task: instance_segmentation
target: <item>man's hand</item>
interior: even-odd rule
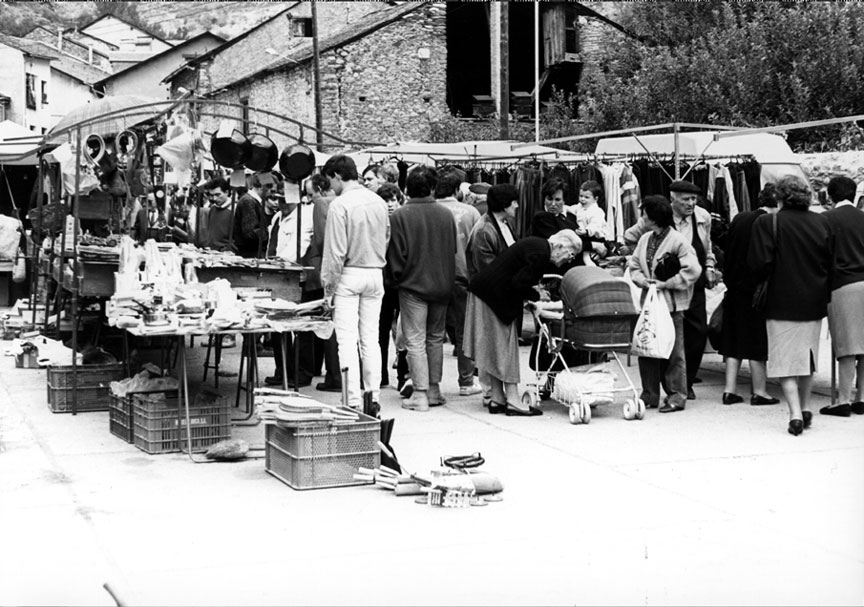
[[[707,267],[705,272],[707,284],[709,288],[712,288],[718,284],[719,280],[718,273],[714,267]]]

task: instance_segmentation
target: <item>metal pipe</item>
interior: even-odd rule
[[[80,172],[81,150],[82,145],[80,127],[76,134],[77,141],[76,146],[76,164],[75,189],[72,207],[73,229],[73,251],[72,308],[72,380],[73,385],[72,396],[72,416],[77,415],[77,390],[78,386],[77,377],[77,311],[78,301],[77,297],[78,287],[78,252],[77,248],[78,232],[77,228],[80,198]],[[62,290],[63,274],[61,265],[60,286]],[[61,323],[58,310],[58,328]]]
[[[613,135],[630,134],[632,133],[666,129],[672,127],[674,123],[667,123],[658,125],[642,127],[638,127],[595,133],[563,137],[539,141],[532,143],[511,144],[511,150],[515,150],[524,147],[535,145],[542,145],[587,139],[604,137]]]
[[[833,125],[864,120],[864,115],[856,115],[840,118],[818,120],[771,127],[765,127],[745,129],[729,133],[718,133],[713,136],[715,140],[732,136],[762,133],[773,133],[799,129]]]
[[[680,130],[679,123],[675,122],[673,126],[674,142],[674,168],[675,180],[680,179],[680,169],[679,146],[679,136]]]
[[[323,137],[323,116],[321,92],[321,82],[320,61],[318,31],[317,6],[317,0],[312,0],[311,5],[312,36],[313,54],[314,90],[315,114],[316,142],[319,151],[322,151]]]
[[[535,142],[538,142],[540,138],[540,110],[539,69],[540,59],[539,55],[540,37],[540,27],[539,4],[538,0],[534,0],[534,53],[535,57],[534,66],[534,78],[535,84],[534,91],[535,113]]]

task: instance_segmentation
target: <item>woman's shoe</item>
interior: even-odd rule
[[[808,411],[802,411],[803,424],[803,428],[806,429],[810,428],[812,421],[812,412]]]
[[[804,427],[803,420],[794,419],[790,421],[788,427],[788,432],[795,436],[802,434]]]
[[[729,405],[738,403],[743,402],[744,398],[738,394],[732,393],[724,392],[722,396],[722,403],[725,405]]]
[[[850,417],[852,412],[851,404],[847,403],[839,404],[823,407],[819,409],[820,414],[833,416],[846,417]]]
[[[755,394],[751,394],[750,400],[750,404],[754,406],[765,405],[772,405],[780,403],[779,399],[771,397],[765,397]]]
[[[491,400],[488,407],[488,412],[491,414],[498,414],[507,412],[508,407],[506,403],[501,403]]]
[[[543,411],[538,408],[530,405],[528,410],[524,410],[508,404],[509,405],[505,405],[505,411],[506,416],[536,416],[543,415]]]

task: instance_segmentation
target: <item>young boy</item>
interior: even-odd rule
[[[607,241],[607,228],[605,214],[597,202],[602,192],[601,186],[595,181],[586,181],[580,186],[579,199],[580,204],[569,207],[570,211],[576,215],[579,228],[579,232],[585,233],[592,238],[601,238]]]

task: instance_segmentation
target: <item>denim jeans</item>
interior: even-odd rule
[[[473,361],[465,356],[463,352],[463,341],[466,307],[468,295],[467,285],[457,280],[454,285],[453,292],[447,308],[447,324],[451,324],[454,328],[454,344],[456,351],[459,380],[458,381],[460,387],[472,386],[474,382],[474,372],[475,366]]]
[[[659,405],[661,383],[668,396],[670,403],[680,406],[686,405],[687,381],[684,342],[683,320],[684,312],[679,311],[671,314],[675,329],[675,342],[671,353],[668,359],[662,359],[639,357],[638,363],[642,387],[641,397],[647,407],[655,407]]]
[[[399,299],[402,327],[408,351],[408,361],[414,390],[428,391],[430,386],[438,386],[442,378],[443,370],[443,345],[445,333],[445,323],[447,304],[428,302],[405,290],[399,290]]]
[[[359,268],[345,267],[335,291],[333,318],[338,346],[338,355],[342,365],[348,368],[348,406],[362,408],[362,398],[360,384],[360,359],[362,358],[363,381],[367,391],[372,392],[373,401],[378,402],[380,393],[379,384],[381,373],[381,355],[378,340],[378,327],[381,304],[384,292],[382,269]]]

